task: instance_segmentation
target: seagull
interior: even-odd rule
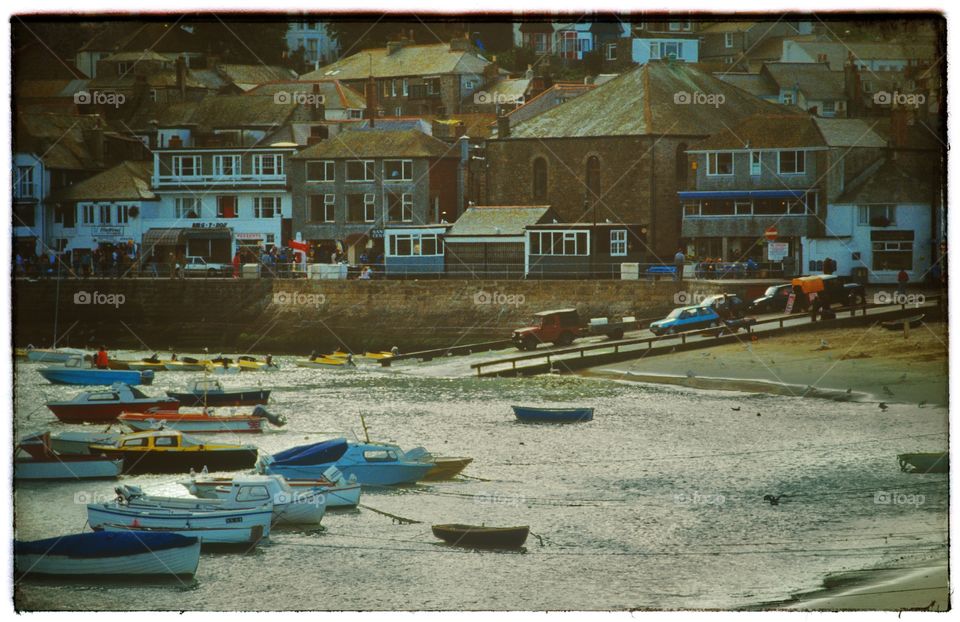
[[[821,339],[820,341],[820,345],[818,349],[819,350],[825,350],[830,349],[830,347],[826,339]]]
[[[893,396],[894,394],[885,384],[881,387],[885,394],[890,395],[888,396]]]
[[[846,390],[846,394],[848,394],[848,395],[852,393],[852,388],[847,388]]]
[[[888,405],[886,403],[882,402],[880,402],[878,406],[882,411],[886,411],[888,409]]]
[[[779,505],[780,498],[784,496],[783,494],[775,496],[768,494],[763,497],[763,500],[769,502],[770,505],[773,506]]]

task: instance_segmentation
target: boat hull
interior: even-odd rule
[[[118,477],[121,472],[123,464],[122,460],[111,460],[93,456],[86,457],[76,456],[59,456],[50,460],[24,459],[16,459],[14,467],[14,479],[19,480],[68,480],[91,479],[108,479]]]
[[[235,544],[254,543],[269,536],[274,513],[269,507],[262,509],[198,512],[129,507],[113,503],[101,504],[87,504],[88,521],[92,528],[116,531],[135,529],[156,530],[188,536],[202,538],[202,544]]]
[[[183,528],[152,528],[136,527],[138,531],[143,530],[153,533],[166,533],[198,538],[203,549],[213,546],[234,546],[239,545],[248,546],[257,544],[265,537],[263,528],[259,526],[245,527],[201,528],[197,527]],[[105,523],[93,529],[108,532],[125,532],[133,530],[130,526],[118,523]]]
[[[270,390],[246,390],[248,391],[224,392],[212,392],[197,394],[186,392],[167,392],[168,396],[178,401],[182,407],[199,406],[221,407],[226,406],[241,406],[264,405],[268,403]]]
[[[593,420],[594,408],[549,409],[517,406],[511,406],[517,419],[522,422],[561,423],[572,423]]]
[[[207,416],[192,414],[138,414],[128,413],[120,416],[118,420],[136,431],[146,431],[160,429],[161,425],[164,429],[173,429],[190,433],[263,433],[265,419],[251,416]]]
[[[118,416],[125,412],[138,412],[148,410],[153,408],[165,410],[177,410],[180,405],[176,400],[160,398],[154,400],[143,401],[118,402],[106,404],[62,402],[47,404],[48,409],[61,421],[65,423],[106,423],[116,421]]]
[[[82,537],[91,556],[79,557],[74,554],[57,554],[49,549],[60,539],[53,539],[31,543],[33,547],[43,549],[38,552],[15,554],[14,567],[18,575],[27,576],[193,576],[196,572],[199,562],[201,542],[198,538],[186,538],[175,546],[151,546],[158,538],[150,532],[131,532],[144,550],[127,554],[110,555],[100,543],[113,537],[106,534],[92,533],[77,534],[66,538]],[[162,540],[170,540],[165,535]]]
[[[321,492],[325,497],[325,504],[327,509],[356,507],[359,503],[361,495],[361,486],[357,484],[338,486],[323,485],[317,480],[286,480],[287,484],[297,493],[311,490]],[[222,479],[209,481],[198,481],[194,480],[184,484],[190,493],[200,498],[213,499],[219,498],[224,499],[229,498],[231,479]]]
[[[192,469],[198,471],[205,469],[211,471],[233,471],[252,468],[257,461],[257,450],[245,448],[214,450],[184,451],[171,450],[138,451],[96,446],[95,451],[102,453],[110,459],[123,459],[123,474],[154,473],[187,473]]]
[[[115,383],[124,383],[132,386],[153,384],[153,371],[146,372],[103,369],[58,368],[52,367],[38,370],[43,377],[53,384],[76,385],[111,385]]]
[[[354,477],[359,484],[369,486],[389,486],[415,483],[423,479],[433,467],[433,463],[414,464],[416,463],[368,464],[327,463],[326,464],[299,466],[285,465],[269,465],[265,471],[269,474],[283,475],[286,479],[319,479],[327,469],[334,465],[347,479]]]
[[[474,548],[517,549],[523,546],[529,534],[529,526],[502,528],[491,528],[480,526],[453,524],[431,526],[434,536],[452,545]]]
[[[440,481],[452,479],[463,471],[473,460],[472,458],[434,458],[434,466],[427,474],[424,478],[425,481]]]

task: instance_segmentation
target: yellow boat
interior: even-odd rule
[[[333,368],[346,369],[356,366],[346,358],[333,358],[325,356],[312,359],[299,359],[295,361],[296,366],[306,368]]]
[[[120,361],[126,363],[127,369],[139,371],[151,370],[158,371],[167,371],[163,361],[155,360],[141,360],[139,361]]]
[[[213,364],[210,360],[199,360],[188,357],[177,360],[163,361],[166,371],[204,371],[209,366]]]
[[[392,352],[382,351],[378,352],[365,352],[363,356],[365,358],[375,360],[380,360],[388,358],[392,358],[394,356]]]
[[[107,455],[112,459],[123,459],[123,473],[183,473],[191,469],[200,470],[206,467],[212,471],[230,471],[253,467],[257,458],[257,448],[251,445],[240,445],[211,442],[197,439],[174,430],[162,430],[123,435],[113,444],[90,444],[90,453]]]
[[[257,361],[254,357],[246,356],[241,356],[238,360],[237,365],[240,367],[241,371],[278,371],[279,367],[275,362],[268,363],[265,361]]]

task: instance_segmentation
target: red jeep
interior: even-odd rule
[[[621,339],[627,326],[636,322],[631,318],[626,318],[622,321],[609,322],[604,318],[591,320],[590,325],[586,327],[582,324],[576,309],[560,309],[535,313],[533,325],[515,330],[512,336],[513,342],[519,350],[535,350],[540,343],[550,343],[561,346],[568,346],[578,337],[589,335],[605,335],[612,339]]]

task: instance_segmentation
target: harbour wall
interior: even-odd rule
[[[246,279],[83,279],[31,281],[17,278],[13,284],[13,342],[17,346],[49,347],[56,332],[59,346],[94,348],[104,343],[110,349],[194,352],[242,352],[300,354],[343,347],[354,351],[387,350],[394,346],[409,351],[508,338],[512,330],[529,322],[534,312],[560,308],[576,308],[583,318],[609,316],[661,317],[675,307],[698,302],[699,297],[726,291],[752,296],[763,285],[727,282],[619,281],[355,280],[347,281]]]

